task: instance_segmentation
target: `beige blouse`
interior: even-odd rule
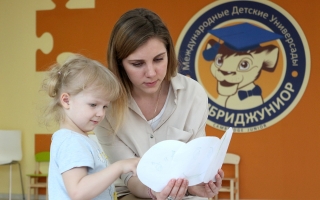
[[[115,135],[112,125],[113,118],[111,116],[107,116],[94,131],[104,151],[107,155],[111,163],[120,160],[135,157],[142,157],[145,152],[152,146],[157,143],[164,140],[178,140],[183,142],[187,142],[198,137],[205,136],[205,128],[208,115],[208,98],[206,92],[200,84],[194,80],[181,74],[179,74],[171,79],[171,90],[169,90],[169,94],[168,101],[160,121],[154,131],[153,130],[143,115],[141,111],[132,97],[129,102],[129,110],[122,125]],[[127,186],[127,182],[131,176],[131,173],[120,176]]]

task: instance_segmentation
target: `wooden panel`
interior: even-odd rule
[[[46,151],[50,151],[50,147],[52,134],[35,134],[35,154],[39,152]]]

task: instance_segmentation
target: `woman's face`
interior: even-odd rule
[[[133,93],[140,93],[152,94],[156,92],[166,75],[168,63],[168,59],[167,52],[165,45],[160,39],[156,38],[150,38],[147,42],[138,48],[126,58],[121,61],[127,74],[129,78],[133,85]]]

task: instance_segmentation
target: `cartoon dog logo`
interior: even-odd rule
[[[211,68],[211,73],[217,80],[217,91],[220,96],[216,99],[218,104],[230,109],[240,110],[253,108],[263,104],[264,102],[261,89],[255,82],[259,77],[262,70],[269,72],[273,72],[275,69],[278,61],[279,53],[278,47],[274,45],[260,46],[261,43],[270,41],[282,38],[282,36],[247,23],[245,23],[208,31],[210,33],[218,38],[218,42],[212,39],[207,43],[207,47],[202,54],[207,61],[213,61]],[[220,39],[224,41],[224,43],[220,45]]]

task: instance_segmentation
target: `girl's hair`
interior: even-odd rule
[[[63,65],[58,64],[54,64],[43,81],[42,88],[51,98],[51,100],[44,113],[44,123],[47,124],[52,119],[59,123],[64,120],[65,117],[64,112],[60,103],[60,95],[63,93],[67,93],[70,95],[75,95],[85,90],[96,93],[97,97],[104,98],[112,103],[111,115],[115,117],[117,123],[116,128],[121,124],[125,110],[127,106],[127,98],[125,95],[125,90],[118,79],[113,73],[100,63],[78,54],[76,54],[68,58]]]
[[[151,11],[147,9],[143,8],[138,8],[124,13],[116,23],[111,34],[108,46],[108,52],[107,56],[108,64],[109,69],[120,79],[123,84],[125,88],[127,93],[130,93],[132,89],[132,84],[127,75],[122,65],[122,60],[129,56],[132,53],[139,47],[145,43],[151,38],[157,38],[161,40],[165,45],[167,51],[168,59],[167,73],[165,77],[166,80],[170,81],[177,73],[178,64],[176,56],[172,39],[170,35],[169,31],[164,23],[158,15]]]

